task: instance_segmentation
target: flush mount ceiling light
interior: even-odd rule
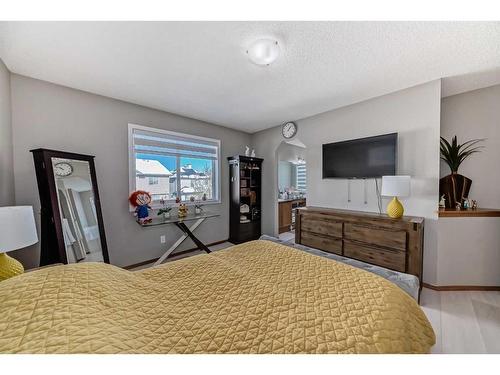
[[[252,43],[246,52],[250,60],[254,63],[258,65],[269,65],[275,61],[279,57],[280,53],[280,48],[277,40],[270,39],[259,39]]]

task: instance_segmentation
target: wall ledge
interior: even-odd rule
[[[475,209],[457,209],[447,208],[443,209],[441,207],[438,211],[438,216],[441,217],[500,217],[500,209],[479,208]]]
[[[469,285],[456,285],[438,286],[432,285],[424,282],[423,287],[433,290],[438,291],[500,291],[500,286],[491,286]]]

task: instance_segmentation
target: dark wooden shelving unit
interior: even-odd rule
[[[233,243],[240,243],[257,239],[261,236],[261,215],[262,175],[262,165],[263,159],[238,155],[239,156],[228,157],[230,173],[230,228],[229,241]],[[248,212],[241,212],[244,205],[248,205]]]

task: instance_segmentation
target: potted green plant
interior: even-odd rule
[[[475,153],[479,152],[484,147],[477,144],[486,139],[475,139],[467,141],[459,145],[455,135],[449,143],[444,137],[440,137],[440,150],[441,158],[449,167],[452,173],[440,179],[440,197],[444,195],[445,201],[445,207],[450,208],[456,208],[459,203],[460,207],[464,199],[468,198],[472,180],[458,173],[459,168],[463,161]]]

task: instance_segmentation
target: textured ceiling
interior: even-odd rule
[[[12,72],[242,130],[250,133],[292,120],[299,119],[439,78],[492,70],[500,66],[500,23],[492,22],[202,22],[1,22],[0,27],[0,56]],[[283,48],[281,57],[269,67],[257,66],[248,61],[244,51],[248,44],[261,37],[275,37]],[[468,85],[453,83],[451,92],[465,91]]]

